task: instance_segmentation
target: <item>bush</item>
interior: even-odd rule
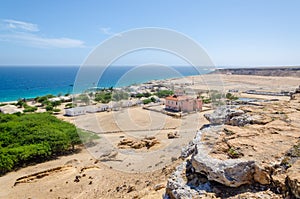
[[[46,111],[53,111],[53,107],[52,104],[50,104],[46,106]]]
[[[239,98],[230,93],[227,93],[225,97],[229,100],[235,100],[239,99]]]
[[[121,91],[115,91],[114,93],[113,91],[112,98],[114,101],[127,100],[129,96],[127,92]]]
[[[37,109],[37,107],[29,106],[28,105],[24,107],[26,108],[22,111],[25,112],[35,112]]]
[[[66,105],[65,103],[65,108],[72,108],[76,107],[76,105],[72,103],[67,103]]]
[[[53,156],[62,154],[66,151],[72,149],[76,145],[81,143],[75,125],[62,121],[47,113],[34,113],[32,114],[12,115],[0,114],[0,175],[1,175],[17,167],[23,166],[31,163],[44,161]]]
[[[147,104],[152,102],[151,99],[147,98],[149,99],[144,99],[143,102],[143,104]]]
[[[202,96],[201,97],[204,104],[208,104],[211,103],[211,99],[210,98],[206,98]]]
[[[138,93],[137,95],[136,93],[136,98],[140,98],[144,97],[144,94],[140,93]]]
[[[52,110],[54,111],[52,112],[56,112],[55,113],[62,111],[61,110],[57,108]]]
[[[25,103],[22,99],[19,99],[16,104],[16,106],[20,107],[20,108],[25,106],[26,105],[26,101]]]
[[[100,92],[95,94],[95,101],[103,103],[109,103],[111,100],[112,96],[111,92],[107,91],[102,91]]]
[[[159,91],[155,94],[160,98],[162,98],[170,96],[174,94],[174,92],[170,90],[162,90],[160,91]]]
[[[142,94],[145,95],[143,96],[147,98],[151,96],[151,93],[147,92]]]

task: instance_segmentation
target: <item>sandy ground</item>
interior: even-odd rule
[[[194,89],[204,89],[211,90],[215,89],[220,90],[238,89],[240,92],[248,90],[253,90],[268,91],[279,92],[283,90],[293,90],[298,87],[300,83],[299,78],[295,77],[278,77],[258,76],[236,75],[232,75],[206,74],[206,75],[186,77],[181,79],[174,80],[170,81],[176,83],[187,82],[195,84],[187,87]]]
[[[143,198],[161,198],[164,192],[163,188],[157,191],[153,190],[166,180],[167,173],[171,171],[166,169],[145,173],[126,173],[115,170],[104,165],[96,161],[86,150],[82,150],[81,152],[76,154],[60,157],[58,159],[32,166],[27,167],[14,172],[11,172],[6,175],[1,177],[0,190],[0,198],[7,199],[26,198],[67,198],[71,199],[78,198],[132,198],[138,195]],[[35,175],[34,177],[26,178],[21,182],[15,185],[18,178],[57,167],[64,167],[54,171],[46,172],[46,175],[42,176]],[[77,178],[80,180],[75,180]]]
[[[73,117],[63,117],[63,111],[64,105],[60,105],[62,110],[57,117],[73,123],[80,128],[92,131],[99,134],[101,138],[97,141],[95,146],[84,148],[80,153],[60,157],[54,160],[20,169],[9,173],[4,176],[0,177],[0,198],[134,198],[161,198],[165,189],[153,190],[159,185],[164,186],[170,170],[181,160],[174,161],[180,154],[181,147],[187,144],[194,136],[197,129],[208,122],[203,117],[203,112],[189,115],[180,119],[173,118],[157,112],[145,110],[140,107],[129,108],[116,112],[106,112]],[[173,80],[176,83],[194,81],[194,85],[188,86],[192,89],[211,89],[223,90],[236,89],[243,91],[251,89],[269,91],[294,90],[300,83],[299,78],[287,77],[272,77],[225,75],[204,75],[202,76]],[[129,149],[118,149],[117,144],[124,138],[131,138],[140,139],[146,136],[154,136],[161,142],[151,148],[135,150]],[[249,95],[238,92],[239,97],[252,97],[256,98],[288,100],[288,97]],[[15,186],[14,185],[18,178],[57,167],[57,170],[44,172],[45,175],[35,175],[26,178]],[[180,138],[171,140],[167,138],[167,133],[176,131],[180,134]],[[115,156],[108,161],[98,161],[99,157],[112,153],[115,152]],[[80,181],[76,182],[76,176]]]
[[[182,118],[174,118],[161,113],[146,110],[141,107],[135,107],[131,108],[127,108],[120,111],[104,112],[84,115],[72,118],[66,117],[64,119],[73,123],[79,128],[95,132],[100,135],[101,139],[98,141],[96,146],[90,147],[87,149],[95,158],[99,158],[104,155],[115,151],[118,153],[112,161],[105,161],[106,165],[111,166],[115,169],[127,172],[146,172],[160,169],[167,165],[172,163],[172,158],[178,158],[182,147],[188,144],[189,141],[194,137],[195,133],[203,124],[207,123],[203,116],[204,112],[198,113],[194,113]],[[153,136],[158,139],[160,143],[148,149],[142,149],[138,150],[130,149],[119,149],[118,144],[123,138],[140,139],[149,136]],[[167,134],[176,131],[181,136],[176,139],[168,139]]]

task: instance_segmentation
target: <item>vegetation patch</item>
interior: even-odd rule
[[[231,147],[228,151],[228,156],[231,158],[239,158],[244,155],[238,151],[238,149]]]
[[[74,149],[75,145],[81,144],[82,142],[74,125],[60,120],[53,116],[47,113],[34,113],[30,114],[16,114],[12,115],[0,114],[0,175],[19,167],[33,163],[41,162],[49,159],[52,157],[63,154],[70,150]]]

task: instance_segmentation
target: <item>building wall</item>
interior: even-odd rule
[[[174,111],[190,112],[195,111],[201,111],[202,109],[202,100],[200,99],[191,99],[177,100],[170,100],[166,99],[166,109],[170,109]]]
[[[179,111],[179,105],[178,101],[172,100],[166,100],[166,108],[169,109],[176,111]]]

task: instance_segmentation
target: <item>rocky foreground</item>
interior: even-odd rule
[[[170,177],[167,184],[165,198],[267,198],[300,198],[300,93],[295,93],[289,101],[265,102],[255,105],[231,106],[220,107],[213,113],[204,116],[210,121],[210,125],[202,128],[188,146],[182,150],[182,157],[186,160],[176,168],[175,172]]]

